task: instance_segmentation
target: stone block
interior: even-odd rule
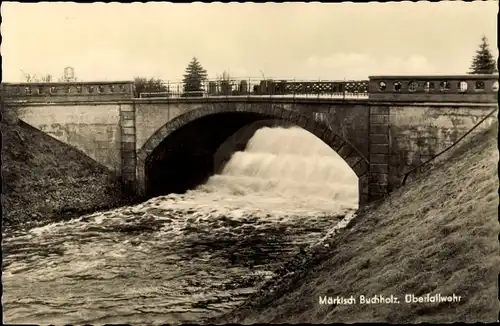
[[[388,154],[389,152],[389,146],[388,144],[384,145],[380,144],[372,144],[374,145],[370,145],[370,154]]]
[[[356,174],[359,177],[364,175],[368,172],[369,168],[369,164],[363,159],[360,160],[362,161],[357,162],[352,168],[352,169]]]
[[[372,163],[387,164],[389,161],[389,155],[387,154],[375,154],[371,153],[370,156],[370,160],[369,158],[370,163]]]
[[[145,150],[141,150],[138,152],[137,153],[137,161],[145,162],[148,156],[151,154],[152,150],[147,149]]]
[[[312,118],[310,117],[304,129],[309,131],[310,132],[314,134],[316,128],[317,129],[319,127],[317,122]]]
[[[134,120],[132,119],[121,119],[120,122],[121,126],[124,127],[134,127]]]
[[[369,181],[372,185],[373,183],[377,184],[388,184],[388,174],[384,173],[374,173],[370,172],[369,175]]]
[[[377,164],[371,163],[369,169],[370,173],[388,173],[388,165],[386,164]]]
[[[373,114],[387,114],[387,116],[390,112],[390,107],[386,106],[371,106],[370,109],[370,115]]]
[[[389,136],[386,134],[372,134],[368,137],[371,139],[369,139],[371,144],[388,144],[389,142]]]
[[[386,194],[388,189],[388,185],[386,184],[370,184],[369,187],[369,191],[370,195],[375,194]]]
[[[317,122],[317,126],[314,130],[313,134],[317,136],[320,139],[324,140],[324,136],[326,135],[326,131],[329,129],[321,123]]]
[[[332,140],[336,137],[335,132],[334,134],[330,128],[328,128],[323,136],[323,140],[328,146]]]
[[[134,142],[136,141],[135,134],[130,135],[126,134],[123,134],[122,132],[121,138],[121,142]]]
[[[135,135],[135,128],[133,127],[123,127],[123,125],[121,129],[122,131],[122,135]]]
[[[339,136],[335,135],[335,137],[330,141],[328,145],[335,151],[338,153],[338,151],[345,142],[343,138]]]
[[[133,111],[120,111],[120,119],[123,120],[134,120],[135,118],[135,112]]]
[[[135,151],[135,142],[121,142],[121,147],[122,151]]]
[[[122,161],[127,160],[134,162],[135,162],[136,156],[136,155],[135,151],[127,151],[123,150],[121,154]]]
[[[389,128],[387,124],[370,124],[370,134],[387,134],[388,132],[388,128]]]
[[[376,114],[370,114],[370,123],[381,124],[385,124],[389,123],[389,117],[388,115]]]
[[[307,130],[306,127],[308,123],[309,119],[305,116],[304,115],[300,115],[298,120],[297,122],[297,126],[301,127],[302,128]]]
[[[134,106],[132,105],[120,105],[119,108],[120,112],[134,112]]]
[[[355,152],[353,152],[349,157],[345,158],[344,159],[344,160],[349,166],[350,167],[354,166],[359,160],[360,159],[359,155]]]
[[[135,171],[136,169],[135,165],[128,164],[124,164],[123,166],[122,164],[122,174],[131,174],[135,175]]]
[[[354,148],[351,146],[346,142],[343,146],[342,146],[336,151],[338,155],[342,157],[345,160],[346,157],[349,157],[353,155],[356,155]]]

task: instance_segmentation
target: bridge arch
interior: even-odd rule
[[[205,138],[216,137],[221,138],[216,146],[218,150],[224,141],[243,127],[249,124],[264,120],[274,119],[283,121],[290,125],[296,125],[314,134],[342,157],[357,175],[359,180],[359,196],[360,206],[366,203],[368,198],[368,172],[369,162],[358,149],[340,134],[335,131],[322,121],[316,118],[314,114],[308,115],[293,110],[282,104],[252,103],[228,103],[221,104],[208,104],[185,113],[167,122],[152,135],[137,152],[136,176],[138,193],[144,196],[148,196],[148,167],[155,159],[154,154],[163,143],[180,131],[198,122],[198,128],[208,124],[215,124],[212,130],[218,134],[214,136],[203,135]],[[215,155],[216,149],[208,149],[206,155]],[[225,134],[220,134],[220,130],[226,130]],[[199,122],[205,120],[204,124]]]

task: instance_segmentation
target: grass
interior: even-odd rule
[[[497,124],[490,129],[477,135],[450,153],[446,159],[402,188],[396,190],[384,201],[363,211],[340,236],[333,240],[330,247],[299,263],[293,262],[291,266],[296,274],[280,278],[271,290],[267,289],[260,295],[238,309],[214,321],[234,323],[331,323],[376,322],[400,323],[493,322],[498,320],[499,305],[498,296],[498,277],[500,262],[498,237],[500,228],[498,221],[498,173]],[[402,304],[364,305],[359,304],[335,306],[319,304],[319,296],[370,296],[391,294],[400,298]],[[423,295],[427,293],[447,295],[455,294],[462,297],[461,302],[449,303],[404,303],[404,294]]]
[[[3,232],[7,234],[13,230],[23,229],[41,225],[51,222],[67,219],[83,214],[120,205],[124,202],[118,180],[111,172],[81,152],[70,146],[59,141],[31,126],[21,121],[13,123],[1,122],[2,142],[2,224]]]

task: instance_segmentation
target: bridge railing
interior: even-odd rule
[[[369,91],[371,101],[408,102],[462,102],[493,103],[498,101],[498,94],[499,86],[497,74],[489,74],[487,75],[457,75],[449,76],[445,75],[437,76],[370,76]]]
[[[321,80],[315,81],[289,80],[279,79],[250,79],[212,80],[208,80],[191,85],[185,83],[180,81],[163,81],[160,91],[151,91],[144,89],[137,91],[135,96],[141,98],[183,98],[194,97],[257,96],[261,97],[265,96],[282,97],[299,97],[358,98],[368,98],[368,80],[352,81],[325,81]]]
[[[34,101],[46,100],[48,99],[56,101],[82,101],[106,99],[115,99],[132,98],[134,91],[134,83],[131,81],[104,81],[100,82],[36,82],[14,83],[1,83],[1,89],[2,97],[9,100]]]
[[[372,76],[367,80],[305,80],[278,78],[249,78],[211,79],[189,85],[180,81],[163,81],[160,87],[149,89],[132,81],[73,82],[45,83],[2,83],[1,88],[2,97],[9,101],[35,102],[96,101],[119,100],[137,98],[239,97],[295,97],[357,99],[368,99],[372,101],[401,102],[445,102],[494,103],[498,102],[498,75],[457,75],[455,76]]]

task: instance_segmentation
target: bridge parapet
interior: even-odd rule
[[[178,81],[164,81],[162,86],[163,90],[158,92],[142,91],[135,96],[142,98],[161,97],[178,98],[201,97],[228,96],[257,96],[312,97],[353,97],[368,98],[368,80],[337,81],[327,80],[306,81],[296,80],[272,79],[250,79],[214,80],[208,80],[204,82],[199,90],[193,91],[189,91],[189,87],[182,82]]]
[[[369,99],[373,101],[402,102],[446,102],[489,103],[494,103],[498,101],[498,75],[456,75],[454,76],[371,76],[369,84]]]
[[[133,98],[134,90],[134,81],[112,81],[110,82],[59,82],[55,83],[51,82],[31,83],[2,83],[2,97],[6,100],[10,101],[31,102],[72,102],[117,100]]]

